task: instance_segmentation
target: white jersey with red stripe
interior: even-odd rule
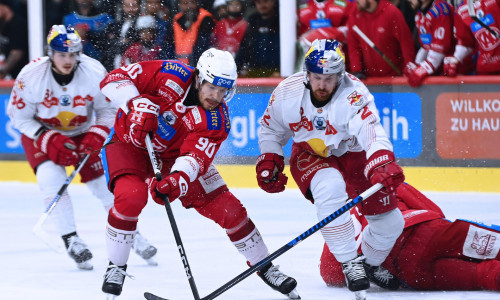
[[[313,105],[309,89],[305,87],[305,72],[299,72],[285,79],[272,93],[268,106],[260,122],[259,135],[259,146],[262,153],[272,152],[283,156],[283,147],[292,136],[295,143],[320,157],[340,156],[349,151],[355,152],[366,151],[367,158],[378,150],[384,149],[392,151],[392,146],[381,124],[374,102],[374,97],[360,80],[351,74],[346,73],[330,100],[325,106],[318,108]]]
[[[93,125],[101,125],[110,128],[113,124],[117,109],[100,91],[99,83],[106,76],[106,70],[98,61],[82,54],[72,79],[67,85],[62,86],[57,82],[52,73],[52,64],[49,57],[38,58],[25,66],[21,71],[16,79],[10,98],[8,106],[8,113],[16,129],[30,138],[34,138],[36,132],[43,126],[49,129],[53,129],[66,136],[76,136],[86,132]]]

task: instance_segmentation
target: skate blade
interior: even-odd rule
[[[119,296],[116,295],[107,293],[105,294],[106,296],[106,300],[110,300],[117,299],[115,298]]]
[[[78,263],[77,264],[78,268],[81,270],[90,271],[88,270],[93,270],[93,265],[89,262],[91,261],[84,261],[86,262]]]
[[[285,295],[291,299],[295,299],[294,300],[298,299],[302,299],[301,298],[298,293],[296,289],[293,290],[289,293]]]
[[[355,299],[358,300],[366,300],[366,290],[361,290],[363,291],[358,291],[354,292],[355,295]]]
[[[152,257],[153,258],[145,259],[145,261],[146,261],[148,265],[153,266],[158,266],[158,262]]]

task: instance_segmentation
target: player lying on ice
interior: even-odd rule
[[[403,214],[405,221],[404,230],[383,265],[400,280],[403,286],[418,290],[487,290],[500,291],[500,258],[499,251],[500,227],[464,220],[449,221],[438,206],[415,188],[408,184],[402,184],[397,188],[398,206]],[[341,265],[330,252],[325,244],[321,258],[320,269],[321,276],[328,286],[345,286]],[[358,208],[354,207],[351,211],[351,216],[356,228],[357,241],[359,244],[363,237],[361,229],[366,230],[367,224],[365,216],[361,215]]]
[[[139,216],[148,199],[148,179],[152,179],[154,175],[145,143],[146,136],[153,131],[152,143],[162,167],[163,181],[151,180],[149,189],[154,200],[160,204],[164,204],[162,195],[167,195],[170,202],[179,198],[185,208],[193,208],[203,216],[212,220],[222,227],[235,247],[246,259],[249,265],[254,265],[270,254],[259,232],[240,201],[231,193],[212,162],[222,142],[227,138],[230,128],[229,112],[226,103],[235,94],[237,74],[236,64],[230,52],[210,48],[202,54],[195,68],[173,60],[147,61],[126,66],[110,72],[100,85],[103,93],[120,108],[114,126],[113,143],[105,148],[102,157],[109,179],[108,183],[115,196],[114,205],[109,213],[106,234],[109,262],[101,291],[113,295],[120,295],[125,278],[128,258]],[[294,299],[300,299],[295,289],[297,281],[284,274],[270,262],[257,273],[263,281],[274,289]]]

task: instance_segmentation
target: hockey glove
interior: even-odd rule
[[[99,152],[110,132],[110,129],[104,126],[98,125],[94,125],[88,130],[81,142],[78,148],[78,153],[83,154],[88,151],[93,153],[91,155],[98,156]]]
[[[454,77],[457,75],[458,66],[460,62],[456,57],[452,56],[449,56],[444,58],[443,69],[443,74],[447,76]]]
[[[283,157],[277,154],[273,153],[264,153],[259,156],[257,160],[256,167],[257,179],[259,187],[263,190],[269,193],[278,193],[284,191],[288,178],[283,172],[284,168],[284,161]]]
[[[59,165],[67,166],[76,165],[79,160],[79,156],[76,151],[77,147],[74,141],[67,137],[54,130],[48,130],[39,136],[35,141],[37,147],[44,153],[48,156],[50,160]]]
[[[158,116],[160,107],[149,100],[149,99],[139,96],[129,101],[128,105],[131,110],[127,116],[127,120],[126,124],[128,128],[128,132],[131,143],[140,148],[146,148],[145,143],[145,137],[150,132],[155,132],[158,127]]]
[[[395,157],[393,152],[386,150],[379,150],[372,154],[368,160],[366,167],[365,165],[364,173],[366,177],[370,180],[371,184],[381,183],[385,188],[390,193],[394,192],[399,185],[404,182],[405,177],[402,169],[395,161]]]
[[[406,68],[405,73],[408,78],[408,84],[412,87],[419,87],[422,83],[422,82],[429,74],[429,73],[426,68],[422,65],[417,65],[412,62],[408,63]],[[428,63],[424,62],[426,66],[430,65]],[[432,73],[433,69],[431,72]]]
[[[171,174],[164,178],[159,182],[155,178],[150,182],[149,186],[151,195],[154,201],[160,205],[164,205],[164,197],[167,196],[171,202],[178,198],[183,196],[187,194],[188,188],[189,178],[187,174],[181,171],[178,171]]]

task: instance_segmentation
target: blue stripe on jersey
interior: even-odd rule
[[[472,221],[464,219],[459,219],[459,220],[474,224],[480,227],[496,230],[496,231],[500,231],[500,227],[499,225],[495,225],[493,224],[489,225],[479,222]]]
[[[219,110],[217,109],[215,110],[207,111],[206,109],[205,111],[207,119],[207,129],[210,130],[219,130],[221,129],[222,117]]]
[[[115,133],[114,127],[112,127],[109,135],[105,141],[104,143],[104,147],[101,150],[99,154],[99,156],[101,159],[104,171],[105,178],[107,183],[109,184],[110,177],[109,174],[107,159],[105,148],[106,145],[111,139]]]

